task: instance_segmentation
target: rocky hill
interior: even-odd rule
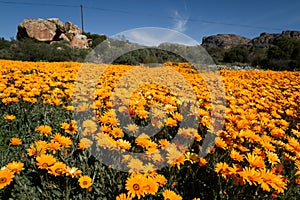
[[[17,39],[20,40],[24,38],[31,38],[37,41],[52,43],[57,41],[64,40],[68,42],[71,46],[79,48],[88,48],[90,39],[81,33],[83,33],[81,29],[71,22],[64,23],[57,18],[41,19],[33,19],[29,18],[24,20],[23,22],[18,25]]]
[[[284,31],[281,33],[274,33],[270,34],[265,32],[260,34],[260,36],[250,39],[245,37],[232,34],[219,34],[211,36],[205,37],[203,37],[202,41],[202,45],[207,48],[217,48],[228,49],[232,47],[241,46],[252,46],[260,48],[268,48],[273,45],[274,41],[279,37],[284,36],[286,36],[297,39],[300,39],[300,31]]]
[[[215,35],[206,37],[203,37],[202,41],[202,45],[207,48],[213,47],[217,47],[221,48],[226,49],[236,46],[245,45],[247,45],[251,40],[245,37],[240,36],[233,34],[219,34]]]

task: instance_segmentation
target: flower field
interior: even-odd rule
[[[214,72],[205,72],[201,74],[187,63],[165,63],[164,67],[159,67],[151,74],[147,73],[147,67],[139,66],[91,64],[89,73],[77,75],[84,65],[80,63],[66,62],[55,63],[0,60],[0,157],[0,199],[114,199],[118,200],[135,199],[205,200],[218,199],[298,199],[300,192],[300,72],[248,71],[220,70],[225,95],[218,96],[220,82],[214,80],[215,76]],[[163,84],[155,83],[155,78],[164,73]],[[214,144],[205,148],[205,140],[208,136]],[[101,71],[101,77],[97,77],[98,73],[93,73],[98,69],[106,69]],[[211,97],[211,92],[217,94],[216,98]],[[86,82],[94,82],[93,88]],[[215,99],[221,103],[216,104]],[[126,75],[127,79],[121,79]]]

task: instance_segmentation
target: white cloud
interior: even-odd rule
[[[178,11],[176,10],[175,12],[174,10],[173,19],[174,22],[173,29],[179,32],[185,32],[186,30],[186,25],[188,21],[188,18],[181,15],[180,15]]]
[[[152,46],[157,46],[162,43],[173,43],[185,45],[190,46],[194,46],[199,45],[198,42],[189,37],[184,34],[174,30],[175,29],[170,29],[155,27],[144,27],[142,28],[132,29],[118,34],[112,37],[117,39],[119,34],[123,36],[131,42],[137,43],[141,45]]]

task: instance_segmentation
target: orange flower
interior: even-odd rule
[[[11,122],[15,120],[16,118],[16,116],[12,115],[8,115],[4,116],[5,117],[3,118],[9,122]]]
[[[167,181],[165,177],[163,175],[159,174],[158,174],[154,177],[156,181],[159,185],[160,186],[161,186],[165,185]]]
[[[162,194],[164,198],[164,200],[182,200],[182,197],[174,192],[175,191],[172,191],[168,189],[166,189]]]
[[[140,200],[141,196],[144,196],[146,191],[145,188],[147,180],[147,179],[144,175],[140,174],[132,174],[126,181],[125,187],[127,191],[128,189],[128,193],[133,199],[136,195]]]
[[[49,150],[53,151],[53,154],[55,154],[57,150],[59,150],[61,147],[60,143],[57,142],[53,140],[51,140],[50,143],[49,142],[47,146]]]
[[[65,148],[69,148],[71,146],[72,142],[71,138],[66,136],[59,136],[61,137],[57,138],[58,141],[56,142],[60,143],[61,146]]]
[[[265,163],[262,157],[260,156],[249,153],[247,153],[246,158],[246,159],[249,163],[251,167],[258,168],[265,168]]]
[[[180,169],[180,165],[184,163],[185,157],[185,155],[178,150],[177,150],[176,146],[175,148],[172,147],[167,149],[167,157],[168,161],[167,162],[172,166],[178,165],[177,166],[177,168]]]
[[[118,139],[116,145],[117,143],[117,146],[126,151],[127,149],[128,151],[131,147],[131,143],[127,141],[122,139]]]
[[[216,146],[222,148],[223,149],[227,149],[227,145],[223,139],[219,137],[216,137],[215,142]]]
[[[40,135],[47,135],[52,134],[52,128],[50,126],[46,125],[42,125],[38,127],[35,129],[37,132],[40,132]]]
[[[157,193],[159,185],[154,178],[150,177],[148,177],[144,186],[144,189],[146,194],[150,194],[155,195]]]
[[[7,168],[13,173],[18,173],[22,170],[24,170],[24,164],[22,162],[18,162],[14,161],[12,162],[7,164]]]
[[[137,133],[139,128],[136,124],[129,124],[124,128],[127,128],[125,129],[129,131],[129,133]]]
[[[267,152],[267,155],[269,163],[271,163],[271,165],[274,165],[280,163],[280,160],[277,154],[272,152]]]
[[[77,130],[76,122],[75,120],[71,120],[70,123],[63,122],[61,125],[61,128],[64,129],[64,130],[66,133],[75,134]]]
[[[256,185],[257,183],[257,182],[261,181],[261,178],[260,173],[253,168],[248,167],[244,167],[242,171],[238,173],[239,175],[243,180],[243,182],[248,182],[251,186],[252,184]]]
[[[55,164],[56,160],[52,155],[44,154],[40,156],[37,156],[36,159],[37,163],[36,163],[39,169],[47,169],[53,165]]]
[[[207,162],[205,158],[200,158],[199,161],[199,166],[201,167],[206,166],[208,162]]]
[[[18,138],[11,138],[10,141],[9,145],[12,146],[18,146],[22,144],[22,140]]]
[[[65,173],[66,168],[66,164],[65,164],[62,162],[56,162],[55,164],[50,167],[49,167],[48,171],[51,175],[52,174],[56,176],[59,176]]]
[[[271,132],[270,132],[273,137],[280,138],[284,138],[286,136],[285,131],[280,128],[276,127],[272,129]]]
[[[116,200],[132,200],[132,197],[128,196],[124,193],[119,194],[116,198]]]
[[[29,149],[27,149],[28,155],[31,156],[35,156],[33,157],[45,154],[47,149],[48,149],[48,145],[46,141],[40,140],[37,141],[33,144],[31,144]]]
[[[68,166],[66,166],[65,170],[66,176],[71,176],[73,178],[77,176],[80,176],[82,173],[82,171],[75,167],[72,167],[72,168]]]
[[[165,120],[166,126],[172,127],[177,126],[177,121],[172,118],[168,117],[170,118],[168,118]]]
[[[122,129],[118,128],[117,129],[116,127],[112,129],[110,133],[114,138],[119,138],[123,136],[123,132]]]
[[[10,184],[14,176],[12,172],[8,169],[4,169],[0,170],[0,189],[1,189]]]
[[[214,171],[217,173],[221,173],[224,178],[226,178],[229,174],[230,176],[229,172],[230,172],[228,164],[224,162],[225,163],[221,162],[219,163],[217,163]]]
[[[92,186],[92,179],[88,176],[84,175],[86,176],[81,176],[78,181],[81,188],[87,188],[87,189]]]
[[[78,144],[78,149],[83,150],[84,150],[90,147],[93,143],[90,139],[86,138],[82,138]]]
[[[134,172],[137,173],[142,171],[144,167],[143,164],[143,162],[141,160],[134,158],[130,160],[127,166],[130,168],[130,172]]]
[[[244,159],[244,155],[239,154],[239,152],[238,152],[234,149],[233,148],[230,154],[230,157],[234,160],[239,161],[237,162],[242,162]]]

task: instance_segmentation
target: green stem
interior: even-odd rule
[[[70,193],[70,188],[69,181],[69,177],[66,177],[65,187],[66,189],[65,188],[66,195],[65,196],[65,200],[69,200],[70,198],[69,199]]]

